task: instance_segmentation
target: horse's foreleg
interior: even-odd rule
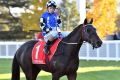
[[[59,73],[56,73],[52,74],[52,80],[59,80],[61,76]]]
[[[77,75],[76,71],[75,73],[68,74],[67,76],[68,80],[76,80]]]

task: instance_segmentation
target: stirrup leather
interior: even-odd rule
[[[47,45],[44,47],[44,51],[46,55],[47,54],[48,56],[49,52],[49,46]]]

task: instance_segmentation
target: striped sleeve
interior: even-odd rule
[[[45,26],[45,23],[44,18],[41,17],[40,20],[40,28],[43,30]]]
[[[58,25],[57,26],[61,28],[62,27],[62,23],[60,17],[61,16],[57,16],[57,23]]]

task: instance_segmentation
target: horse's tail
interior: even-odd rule
[[[20,80],[20,68],[16,58],[16,54],[13,59],[12,68],[12,76],[11,80]]]

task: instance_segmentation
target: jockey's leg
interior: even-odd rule
[[[47,55],[49,54],[49,51],[51,44],[54,40],[55,38],[56,40],[56,37],[57,33],[53,31],[49,33],[48,33],[44,38],[46,42],[46,44],[44,50]]]
[[[50,41],[48,40],[44,48],[45,55],[46,53],[48,56],[49,52],[50,46],[52,42],[53,41]]]

